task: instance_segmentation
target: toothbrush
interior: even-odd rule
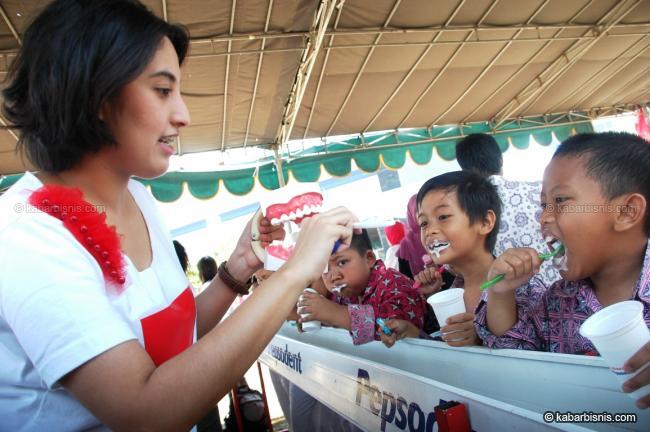
[[[538,255],[540,260],[545,261],[554,257],[558,254],[564,251],[564,245],[561,244],[558,248],[552,251],[547,253],[543,253]],[[487,281],[480,286],[480,290],[484,290],[490,287],[504,279],[505,274],[501,274],[488,281]]]
[[[387,327],[383,319],[381,318],[377,318],[376,321],[377,325],[380,327],[384,334],[390,336],[392,333],[391,329]]]

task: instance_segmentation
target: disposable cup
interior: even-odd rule
[[[463,296],[464,294],[464,290],[460,288],[452,288],[436,293],[427,299],[428,303],[432,306],[440,327],[444,327],[446,324],[446,320],[451,316],[466,312],[466,310]]]
[[[624,301],[606,307],[589,317],[582,325],[579,330],[580,334],[590,340],[621,384],[640,372],[641,368],[635,373],[627,373],[622,369],[625,362],[650,340],[650,332],[643,318],[643,304],[637,301]],[[629,394],[632,398],[637,399],[650,393],[650,385],[647,385]]]
[[[302,324],[302,330],[305,332],[309,332],[316,331],[321,329],[321,323],[322,322],[314,320],[316,321],[312,321],[304,322]],[[315,290],[311,288],[307,288],[303,291],[305,292],[309,292],[318,294],[319,293]],[[301,318],[306,318],[310,315],[308,314],[300,314]],[[302,300],[302,295],[301,298]]]
[[[264,263],[264,267],[266,270],[275,271],[279,270],[286,262],[286,261],[267,252],[265,258]]]

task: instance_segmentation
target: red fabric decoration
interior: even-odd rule
[[[405,231],[404,226],[401,222],[398,221],[393,225],[385,228],[385,233],[388,240],[391,245],[399,244],[405,235]]]
[[[643,108],[639,108],[637,112],[637,116],[636,131],[638,135],[648,141],[650,141],[650,124],[646,116]]]
[[[114,286],[118,294],[124,287],[125,279],[125,265],[120,246],[120,241],[114,225],[109,227],[106,223],[106,214],[98,212],[94,206],[83,199],[82,192],[76,188],[68,188],[56,185],[45,185],[32,193],[28,200],[31,205],[43,212],[62,221],[64,225],[95,259],[102,270],[104,277],[109,284]]]

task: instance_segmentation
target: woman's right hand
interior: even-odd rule
[[[322,276],[336,241],[341,240],[341,245],[338,250],[343,250],[349,246],[353,233],[353,223],[359,220],[349,210],[343,207],[339,207],[313,216],[302,221],[298,238],[292,254],[284,268],[305,283],[300,288],[310,285],[312,281]]]

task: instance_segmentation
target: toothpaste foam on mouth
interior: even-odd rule
[[[564,250],[550,260],[553,267],[560,271],[568,271],[567,259],[566,254],[566,246],[564,246]],[[562,242],[558,239],[550,235],[546,235],[544,239],[547,244],[550,251],[553,252],[559,248],[563,246]]]
[[[333,287],[332,291],[337,294],[340,294],[343,289],[347,287],[347,284],[343,283],[344,284],[339,284]]]
[[[446,242],[442,242],[435,239],[433,245],[429,245],[428,248],[430,252],[434,254],[436,258],[440,258],[440,253],[450,247],[450,243]]]

